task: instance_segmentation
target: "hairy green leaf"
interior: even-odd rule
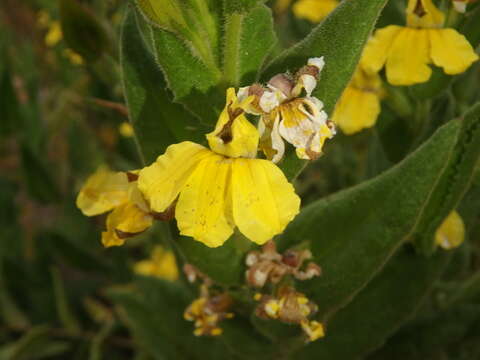
[[[326,337],[310,344],[293,356],[297,359],[309,359],[313,357],[326,360],[348,359],[350,360],[361,359],[384,342],[393,332],[413,315],[433,286],[448,262],[449,255],[443,252],[429,259],[416,255],[411,251],[403,249],[388,263],[382,272],[347,306],[338,312],[335,316],[327,325]]]
[[[224,79],[228,86],[249,85],[255,81],[258,73],[265,59],[277,41],[276,36],[273,30],[273,21],[270,9],[263,5],[260,5],[245,13],[239,12],[234,12],[230,14],[227,12],[225,22],[224,49],[223,53],[224,57],[223,67]]]
[[[132,122],[140,149],[146,163],[150,163],[163,153],[170,144],[185,140],[200,141],[199,137],[204,130],[201,124],[179,104],[172,103],[170,94],[166,88],[166,84],[163,76],[151,53],[147,50],[137,26],[134,13],[130,11],[126,17],[122,32],[121,51],[121,61],[123,76],[124,91],[129,111],[130,121]]]
[[[400,245],[411,238],[431,201],[438,194],[436,185],[448,178],[451,170],[449,159],[456,147],[457,139],[461,126],[460,121],[451,121],[437,131],[432,138],[404,160],[386,172],[366,182],[317,201],[304,208],[300,215],[291,223],[280,243],[284,248],[297,242],[310,241],[315,260],[323,269],[324,276],[311,281],[305,285],[318,303],[322,304],[321,313],[328,316],[350,301],[355,295],[383,266]]]

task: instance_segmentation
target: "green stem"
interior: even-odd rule
[[[208,35],[210,42],[212,50],[217,48],[218,43],[217,35],[217,30],[215,22],[213,17],[208,8],[207,2],[203,0],[192,0],[196,8],[199,12],[199,19],[204,27]]]
[[[223,68],[223,73],[224,79],[228,86],[233,86],[238,85],[239,79],[239,55],[241,35],[241,31],[243,16],[237,13],[232,13],[226,21],[225,36],[224,61]]]

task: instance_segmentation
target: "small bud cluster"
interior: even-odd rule
[[[307,280],[317,276],[321,275],[321,268],[316,264],[312,262],[305,263],[312,258],[310,250],[288,250],[283,254],[278,254],[274,241],[270,241],[263,246],[261,253],[258,251],[253,251],[248,254],[246,258],[246,264],[249,268],[246,272],[246,279],[248,284],[253,287],[262,288],[268,282],[274,284],[278,284],[283,277],[290,275],[299,280]]]
[[[278,253],[274,242],[270,241],[262,247],[262,252],[252,251],[247,255],[246,262],[248,269],[246,273],[247,284],[252,287],[263,288],[267,283],[277,285],[288,276],[298,280],[306,280],[321,275],[321,268],[313,262],[304,263],[312,257],[310,250],[288,250],[282,254]],[[317,321],[308,320],[318,311],[317,305],[307,298],[304,294],[299,292],[291,285],[278,285],[271,294],[256,293],[254,299],[259,302],[254,313],[262,319],[275,319],[285,323],[296,324],[300,325],[308,337],[310,342],[324,336],[324,329],[322,324]]]
[[[210,288],[213,284],[211,280],[190,264],[185,264],[184,271],[188,280],[193,283],[198,279],[204,280],[200,288],[200,296],[191,303],[184,312],[184,319],[194,322],[195,329],[194,336],[217,336],[222,335],[223,331],[219,324],[223,319],[230,319],[234,317],[233,313],[228,311],[231,307],[233,302],[232,298],[226,293],[212,294]]]

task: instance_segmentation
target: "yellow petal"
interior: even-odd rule
[[[432,0],[409,0],[408,5],[406,10],[407,18],[407,26],[411,27],[420,28],[433,28],[440,27],[444,24],[445,15],[433,4]]]
[[[181,143],[172,145],[168,147],[165,153],[157,158],[156,162],[140,171],[138,182],[138,187],[150,204],[151,209],[156,212],[163,212],[169,207],[176,198],[191,174],[202,159],[212,154],[211,151],[198,144],[186,141]]]
[[[372,127],[375,123],[380,112],[380,100],[377,93],[365,91],[349,86],[345,90],[336,106],[332,119],[334,123],[338,125],[345,134],[350,135],[363,129]]]
[[[457,211],[452,211],[443,222],[437,230],[435,236],[435,240],[436,244],[443,248],[447,250],[455,248],[459,246],[463,243],[465,236],[465,227],[462,219]]]
[[[152,276],[171,281],[174,281],[178,279],[178,267],[175,258],[174,254],[170,251],[165,250],[162,246],[155,246],[152,252],[151,258],[147,260],[143,260],[138,262],[134,265],[134,272],[141,275],[148,276]]]
[[[127,175],[122,172],[113,172],[104,167],[100,167],[96,172],[89,177],[81,189],[77,197],[76,202],[77,207],[81,210],[84,215],[89,216],[94,216],[111,210],[115,207],[128,200],[128,189],[129,185]]]
[[[235,223],[243,234],[252,241],[258,244],[264,243],[283,231],[286,226],[295,216],[299,211],[300,199],[295,193],[293,186],[289,183],[280,169],[270,161],[259,159],[235,159],[232,165],[232,201],[233,215]]]
[[[443,68],[446,74],[452,75],[461,73],[467,70],[473,62],[477,61],[479,57],[478,56],[466,38],[454,29],[431,29],[433,30],[428,30],[431,44],[431,59],[435,65]]]
[[[107,217],[107,232],[102,233],[102,242],[105,247],[121,245],[124,243],[125,239],[140,233],[144,231],[152,225],[152,217],[143,211],[133,203],[127,202],[115,208]]]
[[[216,153],[230,157],[245,157],[252,158],[256,156],[258,146],[259,138],[258,132],[254,125],[249,122],[244,115],[243,110],[253,99],[253,97],[248,98],[239,104],[234,88],[227,89],[227,100],[226,105],[219,118],[214,131],[206,135],[210,148]]]
[[[429,52],[429,47],[428,30],[422,29],[403,28],[398,34],[393,43],[389,53],[386,65],[386,73],[388,82],[394,85],[410,85],[425,82],[430,78],[432,70],[428,65],[430,59]]]
[[[314,23],[317,23],[324,19],[327,16],[335,9],[339,2],[335,0],[299,0],[293,5],[292,10],[294,14],[297,18],[301,18],[306,19]]]
[[[180,194],[178,202],[176,206],[175,216],[177,220],[178,227],[182,235],[190,236],[210,247],[217,247],[223,244],[230,236],[233,232],[233,220],[228,216],[229,212],[225,209],[229,203],[227,199],[231,169],[231,163],[233,160],[211,153],[211,156],[201,161],[186,183]]]
[[[365,47],[361,60],[361,65],[367,72],[374,73],[379,72],[384,65],[389,54],[392,44],[396,37],[403,28],[395,25],[391,25],[384,28],[377,30],[372,38],[370,39]]]

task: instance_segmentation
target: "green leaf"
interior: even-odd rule
[[[224,80],[228,86],[251,85],[257,78],[258,72],[270,51],[277,42],[273,27],[273,21],[271,11],[268,7],[261,5],[251,9],[249,12],[232,12],[226,11],[224,43],[224,61],[223,66]]]
[[[242,235],[235,233],[226,243],[219,247],[215,248],[211,248],[191,238],[181,237],[177,242],[182,252],[187,257],[188,261],[210,277],[216,282],[225,285],[233,285],[238,284],[243,281],[245,268],[244,263],[244,258],[246,253],[250,248],[251,242],[245,239]]]
[[[23,335],[20,339],[13,343],[0,347],[0,360],[25,360],[50,359],[56,356],[59,356],[69,350],[69,343],[58,341],[53,341],[49,339],[49,328],[45,326],[41,325],[31,329]]]
[[[224,9],[226,14],[237,13],[242,13],[247,12],[259,4],[265,2],[265,0],[223,0]]]
[[[384,342],[394,331],[413,315],[434,285],[448,262],[449,255],[444,252],[440,253],[429,259],[418,256],[407,250],[403,249],[390,261],[379,275],[369,283],[348,306],[338,312],[335,316],[327,325],[326,337],[310,344],[293,356],[297,359],[308,359],[317,358],[326,360],[349,359],[361,359]]]
[[[48,170],[47,166],[44,163],[28,146],[24,145],[21,149],[22,163],[23,177],[30,195],[37,200],[43,203],[47,203],[58,202],[61,198],[59,190],[52,176],[52,172]]]
[[[6,325],[15,328],[27,328],[30,324],[28,318],[22,310],[18,307],[10,293],[5,283],[4,278],[3,262],[0,259],[0,313],[2,318]]]
[[[313,95],[319,98],[324,103],[327,113],[331,115],[335,105],[343,90],[348,83],[356,67],[365,43],[374,27],[376,21],[387,0],[357,0],[353,1],[343,1],[323,22],[316,26],[306,38],[281,54],[270,63],[263,72],[262,77],[264,82],[277,73],[283,73],[288,70],[295,71],[305,65],[309,58],[324,56],[326,64],[321,74],[321,78]],[[292,150],[280,166],[290,179],[297,175],[306,164],[304,160],[296,159]]]
[[[416,242],[420,249],[426,254],[431,254],[435,249],[434,235],[436,230],[451,211],[456,208],[466,192],[469,188],[474,176],[475,172],[480,156],[480,103],[476,103],[463,117],[459,122],[461,124],[453,151],[448,159],[448,164],[439,180],[436,184],[428,205],[425,209],[420,222],[416,228]]]
[[[90,62],[97,60],[110,47],[108,36],[103,26],[90,10],[85,7],[75,0],[60,0],[60,19],[63,36],[69,47]]]
[[[58,316],[62,324],[66,330],[73,334],[78,334],[81,330],[80,325],[72,309],[60,274],[58,268],[52,267],[50,271],[51,273],[56,305]]]
[[[386,172],[366,182],[317,201],[307,206],[288,227],[283,237],[278,240],[281,247],[285,248],[302,241],[310,241],[315,261],[322,267],[324,276],[304,283],[308,293],[321,305],[320,314],[328,316],[350,301],[361,288],[365,286],[382,267],[401,244],[411,238],[432,197],[436,196],[436,184],[441,182],[451,169],[448,159],[455,147],[460,126],[460,121],[451,121],[436,132],[427,142],[401,162]]]
[[[204,129],[200,123],[179,104],[172,103],[170,94],[166,88],[166,84],[163,76],[151,53],[146,48],[136,23],[134,11],[129,11],[126,17],[122,32],[121,45],[121,63],[123,74],[124,91],[131,121],[135,130],[136,137],[146,164],[153,162],[159,155],[163,153],[170,144],[186,140],[199,141]]]
[[[128,324],[132,329],[138,341],[156,359],[222,359],[227,352],[222,343],[216,339],[193,336],[194,323],[186,321],[183,317],[183,312],[193,299],[191,295],[182,284],[147,277],[138,279],[135,283],[136,287],[132,289],[110,289],[108,293],[110,298],[124,310]]]
[[[200,118],[203,123],[211,125],[215,123],[218,115],[223,108],[225,99],[225,92],[217,87],[221,79],[221,73],[214,61],[207,64],[201,59],[197,55],[186,43],[173,34],[164,30],[156,28],[152,28],[152,34],[156,51],[156,59],[162,69],[169,88],[174,93],[174,101],[181,103],[189,110]]]

